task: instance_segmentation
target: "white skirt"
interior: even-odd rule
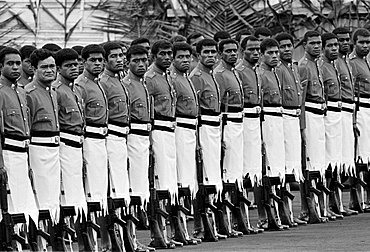
[[[353,113],[344,111],[342,111],[342,158],[343,168],[346,175],[356,176],[355,175],[355,165],[354,161],[355,157],[354,158],[355,150],[355,140],[353,128]]]
[[[335,167],[341,169],[338,171],[342,171],[341,167],[342,161],[342,152],[339,150],[342,150],[342,116],[341,112],[327,111],[327,115],[324,117],[325,125],[325,130],[326,162],[326,169],[330,164],[334,171]]]
[[[84,212],[85,216],[87,213],[87,205],[83,183],[83,163],[82,148],[77,148],[69,146],[62,142],[60,144],[60,160],[62,180],[61,181],[61,206],[74,206],[75,208],[76,214]]]
[[[108,209],[107,208],[108,179],[108,166],[106,144],[106,139],[85,138],[83,145],[83,151],[84,159],[86,167],[85,181],[85,190],[87,202],[96,202],[100,203],[102,210],[103,215],[107,214]]]
[[[356,160],[360,160],[358,161],[364,163],[369,163],[370,161],[370,126],[369,128],[370,122],[370,108],[360,107],[360,109],[357,113],[357,126],[360,132],[360,136],[358,137],[357,152],[357,157],[355,157]]]
[[[226,148],[225,150],[225,154],[223,162],[223,181],[229,183],[233,183],[237,182],[239,189],[243,188],[243,141],[244,143],[243,136],[243,123],[239,123],[228,121],[224,128],[224,143]]]
[[[192,198],[193,198],[198,190],[197,174],[196,165],[196,131],[191,129],[180,127],[176,127],[175,131],[176,143],[176,158],[177,176],[177,180],[180,187],[188,187],[190,190]]]
[[[143,207],[149,200],[150,193],[149,190],[149,181],[148,177],[149,161],[149,149],[150,143],[149,136],[144,136],[133,134],[129,134],[127,140],[127,146],[129,161],[129,171],[130,191],[130,195],[135,196],[139,196],[141,199]]]
[[[221,174],[220,160],[221,156],[221,130],[220,126],[212,126],[203,124],[199,129],[200,144],[202,148],[203,158],[203,181],[204,185],[214,185],[216,188],[218,196],[222,191],[223,186]]]
[[[264,120],[262,125],[262,129],[263,139],[265,143],[266,153],[266,165],[268,168],[267,175],[273,177],[279,177],[284,179],[285,175],[285,155],[284,136],[283,119],[281,116],[277,116],[265,115]]]
[[[29,155],[30,167],[32,171],[33,182],[36,193],[36,202],[38,206],[39,210],[49,210],[51,218],[54,223],[59,223],[60,201],[60,195],[61,173],[60,166],[59,147],[49,147],[34,145],[31,144],[29,147]]]
[[[323,177],[326,167],[325,156],[325,128],[324,115],[320,115],[316,114],[306,111],[305,113],[306,123],[306,127],[305,131],[306,135],[306,155],[309,161],[307,161],[307,166],[308,170],[313,171],[320,171]]]
[[[261,185],[262,177],[262,164],[261,141],[261,137],[260,118],[249,118],[245,117],[243,120],[243,132],[244,138],[243,136],[244,141],[243,150],[243,175],[249,174],[253,187],[257,182],[257,186]]]
[[[8,185],[10,192],[8,195],[8,212],[11,214],[16,214],[23,213],[25,216],[27,225],[29,221],[29,217],[31,217],[35,223],[38,223],[38,219],[39,211],[36,205],[35,196],[33,190],[31,186],[31,182],[29,178],[28,169],[28,157],[27,153],[16,152],[8,150],[3,150],[4,167],[7,173],[8,181]]]
[[[301,167],[301,143],[300,122],[299,117],[296,117],[283,114],[284,135],[285,151],[285,156],[286,174],[294,174],[296,181],[302,181],[304,180]]]
[[[171,204],[176,204],[178,192],[177,181],[176,156],[175,132],[170,132],[158,130],[153,130],[151,135],[152,137],[152,146],[155,160],[154,164],[155,184],[155,188],[158,190],[168,190],[170,194],[171,198]]]
[[[126,139],[122,137],[120,137],[113,135],[107,135],[107,150],[109,169],[109,184],[110,196],[114,199],[124,199],[127,206],[128,206],[130,202],[129,183],[127,164],[128,164],[127,148]]]

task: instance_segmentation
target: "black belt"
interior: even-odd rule
[[[327,106],[327,110],[329,111],[336,112],[341,112],[341,108],[329,106]]]
[[[262,113],[265,115],[275,116],[279,117],[282,117],[282,113],[274,112],[267,112],[263,111]]]
[[[319,115],[323,115],[325,114],[325,110],[308,107],[305,107],[305,111],[306,111]]]

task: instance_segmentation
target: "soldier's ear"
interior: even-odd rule
[[[61,70],[61,67],[60,66],[56,66],[56,69],[59,74]]]

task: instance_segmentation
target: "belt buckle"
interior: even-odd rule
[[[280,107],[280,113],[283,113],[283,107]]]
[[[256,114],[260,114],[262,109],[261,108],[259,105],[257,108],[256,106]]]
[[[84,140],[84,136],[82,134],[80,137],[79,143],[82,144]]]
[[[147,123],[147,130],[148,132],[152,130],[152,125],[149,123]]]
[[[174,130],[175,130],[177,123],[176,122],[172,122],[171,129]]]
[[[338,108],[342,108],[342,102],[340,101],[338,101]]]
[[[301,109],[296,109],[296,114],[298,117],[301,113]]]
[[[55,136],[54,138],[54,142],[55,144],[59,144],[60,140],[59,142],[59,136]]]
[[[28,139],[26,140],[24,140],[24,148],[28,148],[29,146],[30,140]]]
[[[107,127],[103,127],[102,132],[103,135],[107,135],[108,131]]]
[[[324,110],[326,109],[326,104],[324,103],[321,104],[321,109]]]

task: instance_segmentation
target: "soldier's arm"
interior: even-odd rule
[[[224,79],[222,75],[222,73],[215,73],[214,76],[216,80],[217,84],[218,83],[220,91],[220,95],[221,103],[225,102],[224,99],[225,93],[228,91],[226,87],[227,86]],[[227,100],[226,102],[228,102]]]

